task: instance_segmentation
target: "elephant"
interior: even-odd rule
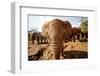
[[[31,40],[32,38],[32,43],[34,43],[34,39],[35,41],[36,39],[38,44],[43,43],[48,43],[47,38],[40,33],[42,32],[34,32],[33,34],[32,32]]]
[[[59,19],[52,19],[51,21],[47,21],[43,24],[42,29],[43,35],[47,37],[49,41],[48,42],[51,47],[51,49],[53,56],[54,59],[60,59],[60,55],[64,56],[63,55],[63,46],[64,38],[65,34],[67,36],[69,36],[71,32],[71,28],[69,26],[71,25],[69,21],[66,21],[66,22]]]
[[[88,41],[88,32],[82,32],[81,30],[81,41]]]
[[[72,29],[72,33],[70,37],[69,37],[72,42],[73,39],[74,43],[76,39],[80,41],[87,41],[88,36],[88,32],[84,32],[80,30],[82,29],[79,27],[73,27]]]
[[[78,27],[73,27],[72,30],[71,40],[72,38],[74,41],[74,43],[76,39],[80,40],[81,29]]]
[[[36,40],[35,35],[35,33],[31,32],[30,37],[33,44],[34,44],[34,40]]]
[[[72,41],[74,41],[75,43],[76,37],[79,41],[80,35],[81,30],[80,29],[76,27],[72,27],[71,30],[71,34],[67,36],[63,37],[65,38],[65,42]]]

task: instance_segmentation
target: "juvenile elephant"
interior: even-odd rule
[[[69,28],[69,22],[67,21],[65,22],[61,20],[57,19],[53,19],[53,20],[46,22],[44,24],[42,28],[43,35],[47,37],[48,37],[50,46],[51,46],[52,51],[54,59],[60,59],[60,55],[61,53],[64,54],[62,53],[63,49],[63,45],[64,35],[67,34],[65,35],[70,35],[71,31],[71,28]]]

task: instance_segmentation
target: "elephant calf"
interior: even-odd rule
[[[63,49],[63,44],[64,36],[65,34],[69,35],[71,32],[71,28],[69,26],[70,23],[67,21],[65,22],[61,20],[57,19],[53,19],[53,20],[45,22],[42,28],[43,35],[47,37],[49,41],[49,45],[50,44],[54,59],[60,59],[60,55],[61,53],[64,54],[62,53]]]

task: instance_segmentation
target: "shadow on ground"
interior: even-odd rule
[[[64,51],[64,59],[75,59],[84,58],[88,58],[88,52],[86,52],[78,50],[72,50],[70,51]]]
[[[64,56],[63,60],[64,59],[81,59],[88,58],[88,52],[86,52],[78,50],[72,50],[70,51],[65,51],[63,52]],[[37,60],[41,60],[41,59],[43,56],[43,51],[38,51],[37,53],[32,55],[28,56],[28,60],[30,61]]]

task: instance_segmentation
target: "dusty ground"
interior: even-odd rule
[[[70,42],[64,43],[64,59],[69,58],[87,58],[88,56],[87,57],[88,51],[88,42],[81,42],[77,41],[75,42]],[[28,56],[29,56],[33,55],[36,51],[37,49],[38,51],[38,47],[44,47],[48,45],[49,44],[40,44],[38,45],[35,40],[35,44],[32,44],[32,42],[30,40],[29,43],[28,46],[29,44],[28,51]]]
[[[88,50],[88,43],[86,42],[81,42],[78,41],[74,42],[69,42],[64,44],[65,48],[64,47],[64,51],[71,51],[72,50],[83,51],[87,52]]]
[[[48,45],[49,44],[40,44],[38,45],[35,40],[35,44],[33,44],[31,40],[30,42],[29,40],[28,47],[28,55],[32,55],[35,51],[35,49],[36,51],[38,47],[44,47]]]

